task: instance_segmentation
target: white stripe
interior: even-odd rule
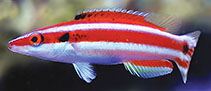
[[[45,33],[61,32],[65,32],[78,30],[82,30],[86,31],[87,30],[97,29],[114,30],[121,30],[128,31],[143,32],[155,34],[171,38],[178,41],[184,41],[183,38],[176,35],[171,34],[166,32],[161,31],[158,29],[153,28],[145,26],[131,24],[115,23],[82,23],[78,24],[75,24],[63,26],[48,28],[48,29],[36,31],[35,30],[35,34],[37,32],[42,34]],[[9,42],[12,42],[19,39],[25,38],[34,33],[34,32],[32,32],[27,34],[26,34],[11,41]]]
[[[141,52],[152,53],[160,55],[167,55],[175,57],[178,57],[183,60],[184,58],[185,60],[183,61],[190,61],[190,58],[192,58],[188,55],[182,54],[184,53],[180,51],[167,48],[155,46],[143,44],[126,43],[109,42],[78,42],[80,43],[75,43],[76,47],[80,49],[78,50],[117,50],[130,51]]]
[[[127,31],[144,32],[151,33],[159,35],[168,37],[179,41],[183,41],[183,38],[181,38],[178,36],[165,32],[161,31],[158,29],[153,28],[145,26],[131,24],[115,23],[79,23],[81,24],[76,24],[63,26],[55,27],[44,30],[37,31],[40,33],[46,33],[59,32],[63,32],[79,30],[91,30],[98,29],[115,30],[123,30]]]

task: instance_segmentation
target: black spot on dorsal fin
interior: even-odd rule
[[[91,17],[93,15],[90,14],[86,17]]]
[[[75,16],[75,20],[84,19],[86,16],[86,14],[80,14]]]
[[[65,33],[64,35],[59,38],[59,41],[64,42],[69,40],[69,33]]]
[[[76,15],[75,18],[75,20],[79,20],[81,16],[82,15]]]

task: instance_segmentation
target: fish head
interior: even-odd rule
[[[28,33],[23,35],[8,42],[9,46],[8,49],[16,53],[22,54],[25,55],[37,57],[43,59],[52,59],[59,55],[60,54],[64,52],[66,43],[60,43],[54,39],[57,39],[58,36],[50,35],[52,36],[47,36],[46,34],[40,33],[36,31],[34,32]]]

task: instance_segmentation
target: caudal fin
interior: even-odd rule
[[[187,44],[185,45],[184,46],[184,52],[183,50],[184,55],[183,59],[176,58],[175,61],[181,73],[184,83],[186,83],[187,79],[187,75],[191,59],[191,58],[193,54],[195,46],[196,47],[198,40],[199,37],[201,33],[200,31],[194,31],[196,32],[189,33],[185,35],[180,36],[182,37],[186,40]]]
[[[199,37],[201,33],[200,31],[194,31],[196,32],[192,32],[182,36],[183,37],[187,37],[184,39],[187,39],[188,44],[190,48],[192,48],[196,47],[198,40]]]

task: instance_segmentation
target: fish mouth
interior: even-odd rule
[[[15,53],[24,54],[25,55],[29,55],[27,50],[24,50],[22,47],[10,44],[9,43],[8,48],[9,50]]]
[[[11,50],[12,50],[13,45],[11,44],[12,42],[12,40],[8,42],[8,49]]]
[[[16,47],[15,43],[15,39],[11,40],[8,42],[8,49],[11,51],[15,52],[14,49],[15,45]]]
[[[9,43],[8,49],[11,50],[12,49],[12,45],[10,44]]]
[[[14,48],[16,46],[13,44],[13,40],[12,40],[8,42],[8,49],[13,52],[16,52]]]

